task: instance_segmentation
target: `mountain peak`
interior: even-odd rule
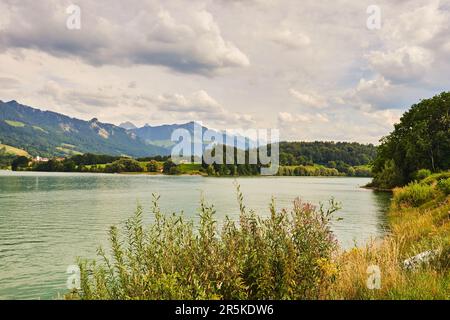
[[[128,130],[137,129],[137,125],[136,127],[132,122],[128,121],[122,123],[118,126],[126,130]]]

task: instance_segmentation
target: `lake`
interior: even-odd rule
[[[186,216],[198,221],[197,210],[201,197],[215,205],[219,222],[226,216],[237,218],[239,213],[234,183],[237,179],[244,194],[246,206],[261,215],[269,215],[268,207],[273,195],[278,208],[290,207],[293,200],[297,197],[315,204],[326,202],[333,197],[342,204],[342,209],[335,215],[344,219],[333,224],[333,229],[342,247],[348,248],[356,244],[364,244],[369,238],[382,236],[386,231],[386,210],[389,204],[390,194],[359,188],[369,182],[369,178],[317,177],[271,177],[225,178],[207,178],[196,176],[107,175],[101,174],[12,172],[0,171],[0,299],[53,299],[66,292],[67,268],[75,263],[77,257],[95,258],[98,245],[107,246],[107,232],[110,226],[122,224],[135,211],[137,204],[142,205],[146,213],[146,222],[150,222],[152,218],[150,213],[152,193],[161,194],[160,205],[165,212],[183,211]]]

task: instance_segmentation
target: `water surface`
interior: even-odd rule
[[[202,196],[217,207],[217,219],[222,220],[226,215],[236,219],[239,213],[233,178],[207,178],[196,176],[172,177],[168,176],[83,174],[75,173],[17,173],[0,171],[0,299],[52,299],[65,292],[68,266],[73,264],[78,256],[93,258],[99,244],[107,245],[107,231],[110,225],[123,223],[134,211],[138,202],[147,211],[146,221],[150,222],[152,218],[150,213],[152,193],[161,194],[160,205],[167,212],[183,210],[186,216],[197,219],[199,201]],[[253,177],[237,179],[244,194],[247,207],[254,209],[261,215],[269,215],[268,207],[271,197],[275,196],[277,208],[288,207],[296,197],[318,204],[333,197],[343,205],[337,215],[344,219],[334,224],[333,229],[341,245],[347,248],[357,243],[362,244],[370,238],[384,235],[386,223],[385,214],[390,195],[359,188],[370,181],[366,178],[318,177]]]

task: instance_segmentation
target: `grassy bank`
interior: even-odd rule
[[[450,184],[449,173],[432,175],[421,182],[416,182],[402,188],[394,189],[394,197],[388,215],[390,223],[390,234],[380,241],[374,241],[362,248],[355,248],[340,255],[336,261],[339,271],[335,281],[327,294],[327,298],[336,299],[450,299],[450,201],[449,190],[445,187]],[[369,276],[368,272],[370,266],[379,266],[381,285],[379,289],[369,289],[366,283]],[[408,268],[403,264],[406,259],[428,251],[433,251],[427,262],[418,263],[412,267]]]

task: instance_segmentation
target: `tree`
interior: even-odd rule
[[[163,165],[163,172],[166,174],[174,174],[174,170],[171,169],[177,166],[173,161],[169,159],[170,160],[165,161]]]
[[[427,169],[433,172],[450,169],[450,92],[444,92],[430,99],[423,100],[419,103],[414,105],[402,116],[400,123],[396,124],[393,132],[389,135],[381,140],[381,144],[378,150],[378,154],[374,162],[373,172],[374,174],[374,185],[391,188],[395,186],[403,185],[414,179],[414,173],[421,169]]]
[[[28,157],[23,156],[19,156],[13,160],[11,164],[12,170],[15,171],[19,170],[20,168],[27,167],[30,161]]]
[[[160,166],[158,162],[154,160],[151,160],[147,165],[147,171],[150,172],[159,172],[160,168]]]
[[[139,162],[133,159],[125,158],[121,159],[113,162],[111,165],[107,165],[105,168],[105,172],[111,173],[132,172],[142,172],[143,170]]]

